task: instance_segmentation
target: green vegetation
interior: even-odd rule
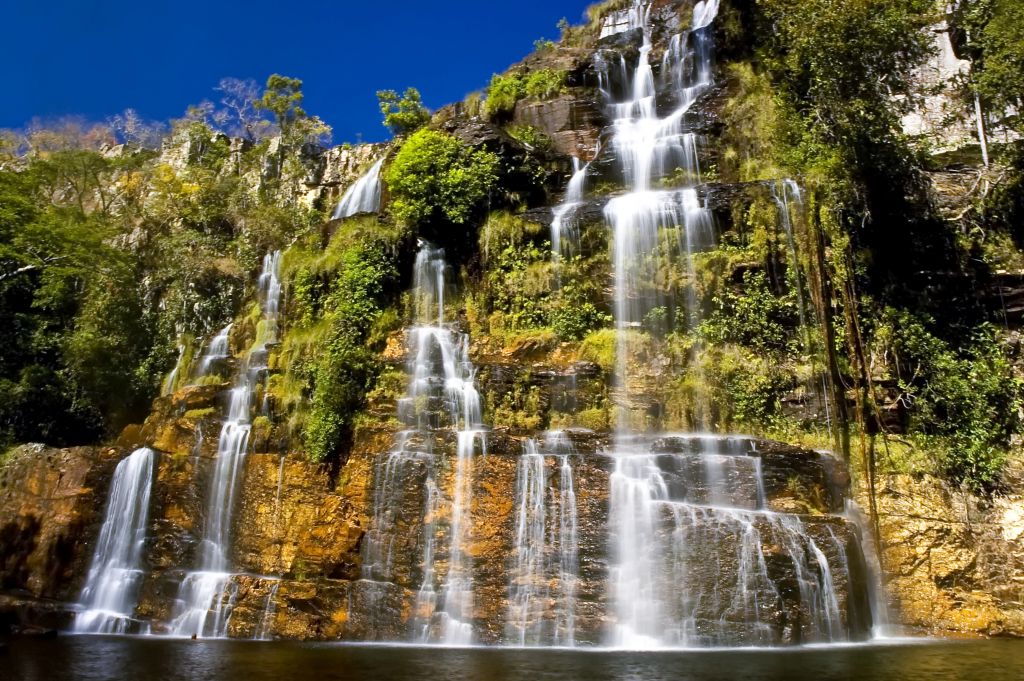
[[[954,480],[978,486],[990,485],[996,481],[1006,456],[1007,444],[1011,435],[1019,430],[1024,384],[1021,379],[1012,377],[1011,368],[992,328],[980,326],[969,341],[959,348],[954,348],[928,330],[933,320],[919,317],[907,311],[888,308],[883,311],[874,334],[873,356],[890,358],[886,364],[899,389],[898,402],[908,410],[912,430],[924,435],[942,470]]]
[[[157,128],[128,111],[110,127],[61,123],[22,134],[4,133],[14,160],[0,170],[0,340],[5,347],[0,363],[0,442],[40,441],[55,445],[86,444],[112,435],[129,422],[140,421],[176,360],[178,337],[207,339],[234,314],[266,250],[280,247],[318,220],[317,212],[295,204],[291,183],[307,172],[294,144],[279,150],[269,170],[266,140],[231,156],[228,139],[213,127],[213,119],[249,129],[254,142],[267,130],[256,117],[256,101],[231,102],[239,107],[234,115],[212,115],[208,104],[191,108],[187,118],[174,123],[168,146],[181,152],[174,163],[160,163],[155,152],[138,145],[158,143]],[[306,140],[325,128],[300,110],[299,81],[274,79],[260,99],[295,140]],[[128,143],[119,154],[100,153],[99,147],[120,137]],[[241,179],[247,172],[263,178],[256,186]],[[227,88],[237,95],[244,84]]]
[[[504,75],[494,75],[488,88],[484,108],[485,115],[492,120],[506,119],[514,112],[517,102],[522,99],[534,99],[539,100],[550,99],[565,91],[566,72],[549,69],[541,69],[529,72],[514,71]]]
[[[398,275],[396,248],[402,237],[381,228],[372,217],[348,222],[336,233],[322,252],[311,237],[286,252],[284,277],[288,287],[293,324],[282,339],[280,361],[284,373],[272,383],[271,392],[282,413],[287,415],[290,435],[302,441],[306,455],[315,462],[337,461],[368,392],[375,386],[381,367],[378,355],[384,335],[381,323],[394,324],[399,319],[386,311],[395,298]]]
[[[384,117],[383,123],[396,136],[407,136],[430,122],[430,113],[422,102],[420,93],[417,89],[410,87],[400,96],[395,90],[385,90],[377,92],[380,110]]]
[[[392,194],[390,210],[397,219],[410,225],[433,221],[445,221],[456,224],[465,224],[479,208],[496,182],[499,162],[497,155],[482,149],[471,149],[454,137],[443,132],[425,129],[412,134],[404,143],[386,173],[385,179]]]

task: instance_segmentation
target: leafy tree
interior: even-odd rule
[[[427,124],[430,120],[429,110],[423,105],[419,91],[411,86],[400,97],[395,90],[384,90],[376,92],[380,109],[384,117],[384,125],[390,129],[395,136],[404,136],[412,133]]]
[[[301,89],[303,84],[301,80],[276,74],[272,74],[268,79],[264,90],[259,100],[254,103],[256,109],[266,111],[274,115],[276,122],[283,135],[287,136],[297,121],[307,118],[305,110],[300,106],[304,96]]]
[[[415,224],[432,220],[443,220],[456,224],[465,224],[487,196],[497,180],[499,161],[495,154],[483,149],[472,149],[447,133],[423,129],[410,136],[402,146],[386,174],[386,180],[392,196],[391,211],[400,220],[408,224]]]
[[[999,110],[1013,109],[1020,110],[1024,105],[1024,5],[1014,0],[964,0],[956,5],[952,25],[962,33],[966,49],[973,61],[972,76],[973,87],[986,103]]]

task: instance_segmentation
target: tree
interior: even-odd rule
[[[388,170],[386,180],[392,195],[391,210],[395,216],[410,225],[434,219],[441,219],[456,224],[465,224],[496,182],[499,159],[495,154],[483,149],[471,149],[451,135],[423,128],[408,138]]]
[[[974,91],[989,105],[999,110],[1015,109],[1019,111],[1024,105],[1024,5],[1017,0],[965,0],[956,6],[953,17],[954,28],[963,32],[967,51],[973,62],[972,83]]]
[[[134,109],[128,108],[121,114],[116,115],[109,119],[109,126],[117,138],[128,144],[132,144],[141,148],[157,148],[164,136],[164,128],[162,124],[144,120]]]
[[[305,111],[300,105],[303,99],[302,86],[302,80],[274,74],[268,78],[265,89],[260,99],[254,102],[255,109],[267,111],[274,115],[282,136],[287,137],[297,122],[308,117]]]
[[[397,136],[404,136],[410,134],[428,123],[430,119],[430,111],[422,104],[421,95],[417,89],[409,87],[400,98],[395,90],[385,90],[377,92],[380,109],[384,117],[383,124],[387,127]]]

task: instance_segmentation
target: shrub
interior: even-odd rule
[[[938,464],[951,479],[978,488],[992,484],[998,477],[1006,456],[1011,435],[1019,430],[1019,410],[1021,403],[1021,380],[1013,377],[1012,367],[1001,349],[991,328],[985,325],[976,329],[969,343],[957,352],[925,327],[929,320],[902,310],[886,309],[875,333],[875,354],[885,358],[901,392],[900,398],[909,409],[911,429],[931,437],[938,450]]]
[[[569,282],[560,291],[557,299],[552,306],[549,314],[551,326],[562,340],[581,340],[591,332],[608,324],[612,321],[612,317],[601,310],[588,299],[581,287],[574,282]]]
[[[393,90],[385,90],[376,92],[380,109],[384,117],[383,124],[398,136],[408,135],[427,124],[430,120],[429,110],[423,105],[419,91],[415,88],[409,87],[401,97]]]
[[[411,136],[402,146],[386,174],[386,181],[391,192],[391,211],[396,218],[410,225],[437,219],[464,225],[488,195],[497,180],[499,160],[494,153],[481,149],[471,149],[449,134],[424,128]]]
[[[548,99],[565,91],[566,72],[552,69],[540,69],[529,73],[513,72],[503,75],[494,75],[489,86],[484,107],[485,115],[490,119],[506,118],[513,112],[518,101],[525,98],[540,99]]]
[[[774,295],[769,288],[764,272],[748,271],[744,276],[743,292],[728,290],[714,299],[715,309],[701,325],[699,331],[704,338],[713,343],[734,343],[764,350],[786,350],[791,348],[797,335],[792,331],[798,327],[798,310],[794,293],[789,293],[781,297]]]

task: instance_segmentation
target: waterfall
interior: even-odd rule
[[[778,575],[778,556],[785,556],[803,610],[794,625],[802,642],[826,642],[847,639],[847,629],[841,615],[835,581],[837,573],[847,585],[852,575],[842,540],[825,524],[826,536],[813,536],[798,515],[773,512],[766,507],[761,463],[750,439],[707,436],[676,436],[672,439],[679,451],[652,453],[646,448],[619,445],[612,480],[612,529],[618,558],[612,576],[615,623],[611,644],[626,648],[643,648],[774,644],[772,622],[783,602]]]
[[[392,578],[392,551],[410,484],[420,486],[423,496],[422,578],[413,611],[412,634],[414,640],[464,646],[472,642],[473,566],[466,549],[471,523],[473,464],[476,456],[486,452],[486,435],[482,422],[480,397],[475,386],[475,369],[469,359],[469,338],[445,324],[445,283],[447,268],[443,251],[423,242],[414,265],[414,286],[411,297],[415,326],[408,331],[410,381],[406,396],[398,402],[399,417],[408,428],[397,435],[392,449],[377,460],[374,479],[373,517],[364,547],[363,580],[374,584],[389,583]],[[450,500],[445,493],[443,452],[434,450],[435,434],[454,431],[456,448]],[[441,578],[437,563],[440,553],[447,552],[446,571]],[[445,510],[451,509],[446,528],[442,522]]]
[[[142,552],[145,542],[154,470],[155,451],[148,448],[139,448],[117,465],[111,482],[105,514],[85,585],[78,600],[85,610],[75,618],[73,630],[77,632],[122,634],[131,632],[139,585],[142,577]]]
[[[548,596],[544,564],[546,517],[546,483],[544,458],[538,451],[535,440],[529,439],[524,444],[524,451],[518,463],[517,482],[515,497],[517,505],[515,543],[515,562],[510,589],[509,608],[509,624],[514,643],[522,646],[528,644],[537,645],[540,641],[544,611]]]
[[[531,438],[524,443],[524,451],[518,462],[516,490],[515,563],[510,576],[507,635],[509,641],[520,646],[550,645],[571,647],[575,645],[575,616],[578,575],[578,523],[572,459],[575,453],[572,442],[563,431],[546,433],[542,448]],[[547,460],[557,465],[557,487],[553,475],[549,476]]]
[[[229,558],[231,527],[238,489],[248,447],[254,395],[267,369],[267,345],[276,341],[281,289],[279,274],[281,255],[279,250],[264,256],[258,283],[262,317],[257,329],[255,341],[230,393],[230,406],[219,436],[217,456],[209,493],[198,570],[186,574],[180,586],[174,616],[169,629],[174,636],[225,637],[237,589],[232,583]]]
[[[372,165],[369,170],[352,185],[344,194],[337,205],[332,215],[332,220],[342,219],[362,213],[373,213],[379,211],[381,193],[380,172],[385,159],[381,158]]]
[[[280,580],[273,581],[269,589],[260,621],[259,626],[253,639],[263,641],[272,640],[271,633],[271,626],[276,610],[276,598],[280,585]]]
[[[577,229],[572,218],[576,210],[581,206],[587,173],[589,168],[589,163],[584,166],[578,157],[572,156],[574,172],[569,181],[563,201],[553,210],[553,219],[550,227],[551,231],[551,248],[556,261],[559,256],[571,255],[579,250]]]
[[[181,366],[187,347],[185,343],[179,342],[177,346],[178,354],[176,362],[171,372],[169,373],[161,387],[161,396],[168,396],[172,394],[176,387],[181,370]]]
[[[632,426],[623,397],[628,396],[633,332],[641,328],[647,315],[664,304],[657,287],[663,261],[682,268],[694,280],[692,253],[713,243],[713,225],[710,212],[701,205],[695,187],[700,178],[699,138],[683,124],[683,116],[711,85],[710,52],[705,28],[718,4],[699,3],[692,30],[673,37],[661,65],[662,85],[667,81],[678,107],[664,119],[657,116],[655,79],[649,58],[653,48],[646,4],[638,2],[633,7],[644,38],[632,78],[621,56],[615,73],[611,62],[600,55],[596,62],[600,84],[613,118],[611,143],[630,191],[609,201],[605,209],[605,217],[612,228],[616,326],[618,330],[616,384],[619,391],[618,425],[624,431]],[[626,98],[620,102],[615,94],[619,81],[627,85]],[[684,183],[681,188],[659,189],[658,184],[667,180]],[[687,305],[692,325],[697,323],[697,306]]]
[[[229,335],[232,328],[233,324],[229,323],[212,338],[206,350],[202,356],[193,380],[198,380],[210,375],[219,363],[230,355],[229,344]]]
[[[842,620],[836,581],[849,585],[851,571],[843,539],[826,524],[816,525],[813,532],[798,515],[774,512],[767,505],[761,459],[750,439],[694,435],[672,436],[655,449],[631,409],[632,340],[643,326],[647,314],[668,302],[661,299],[662,271],[675,267],[686,273],[691,283],[684,301],[687,326],[693,330],[701,320],[695,292],[694,254],[714,244],[714,226],[710,212],[700,202],[697,188],[701,181],[700,140],[686,125],[684,116],[713,83],[711,27],[718,12],[718,0],[697,2],[689,30],[672,37],[660,64],[658,89],[649,59],[652,45],[646,2],[633,4],[644,39],[631,79],[624,62],[598,55],[599,84],[614,118],[611,143],[630,191],[609,201],[604,212],[613,232],[617,350],[615,378],[619,407],[617,435],[612,451],[610,519],[612,562],[610,572],[611,623],[608,642],[617,647],[640,648],[774,644],[785,589],[797,590],[801,611],[784,613],[796,639],[805,642],[847,640],[847,623]],[[694,408],[694,425],[708,427],[699,396]],[[673,102],[674,112],[658,117],[656,100]],[[780,583],[780,565],[786,565],[790,582]]]

